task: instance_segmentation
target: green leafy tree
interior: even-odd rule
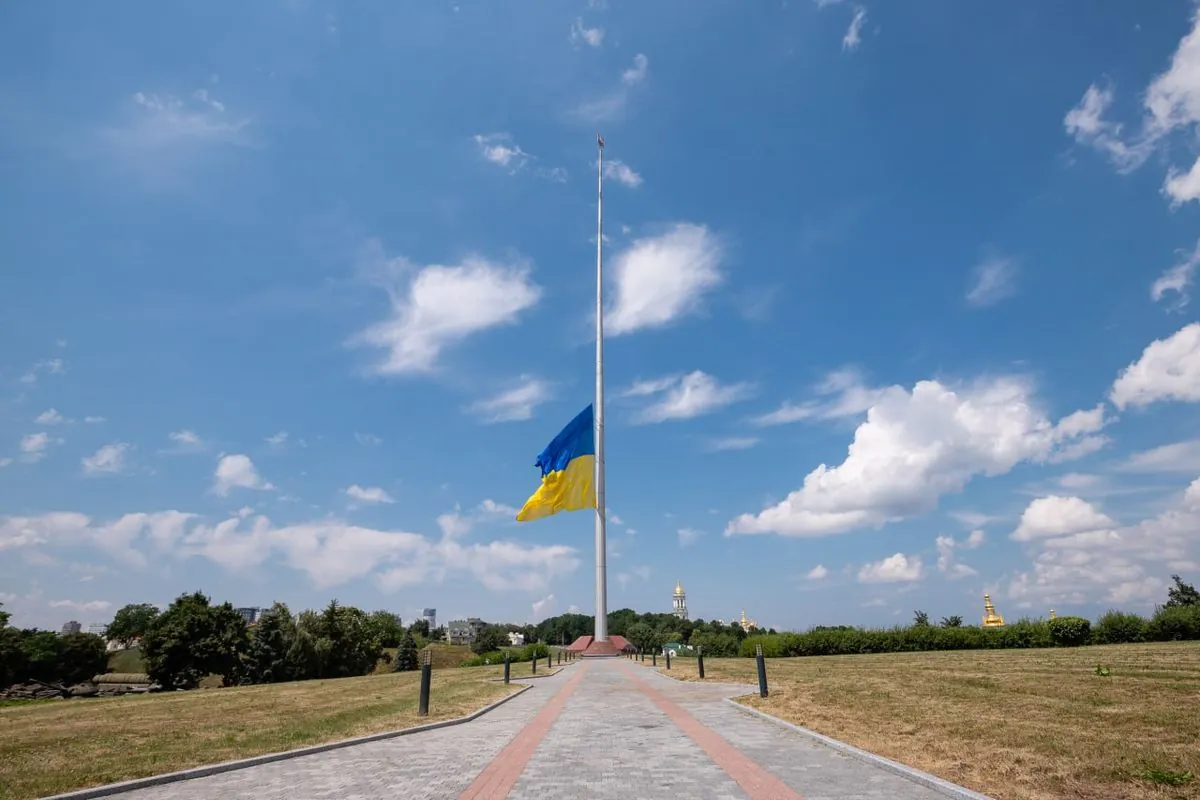
[[[152,624],[142,639],[142,653],[150,678],[165,688],[193,689],[208,675],[221,675],[225,686],[239,681],[243,655],[247,652],[249,638],[244,620],[228,602],[214,607],[202,592],[180,595]]]
[[[394,613],[384,610],[378,610],[371,613],[368,618],[370,628],[382,647],[397,647],[401,641],[406,632],[400,617]]]
[[[6,688],[24,677],[26,665],[25,658],[21,645],[22,636],[21,631],[9,626],[10,614],[2,610],[2,604],[0,604],[0,689]]]
[[[500,650],[509,645],[509,639],[502,629],[496,626],[488,625],[483,628],[476,637],[471,646],[472,652],[479,655]]]
[[[282,603],[276,603],[263,614],[251,631],[246,655],[244,680],[248,683],[272,683],[292,680],[298,677],[289,657],[296,635],[296,623],[288,607]]]
[[[1196,606],[1200,606],[1200,592],[1191,584],[1183,582],[1179,575],[1171,575],[1174,586],[1168,589],[1168,599],[1164,607],[1170,608]]]
[[[653,630],[648,624],[639,621],[630,625],[627,629],[624,635],[635,647],[644,652],[648,652],[654,647],[651,638],[654,634]]]
[[[67,684],[73,684],[89,680],[98,674],[102,674],[107,671],[108,655],[105,640],[96,634],[79,632],[67,634],[60,637],[60,650],[57,674],[57,680]]]
[[[420,637],[426,639],[430,639],[432,633],[429,627],[428,620],[421,618],[413,622],[408,629],[408,633],[415,637]]]
[[[406,632],[400,643],[394,663],[394,671],[399,672],[414,671],[418,669],[419,664],[418,659],[418,648],[411,632]]]
[[[914,626],[924,627],[929,625],[929,616],[927,612],[923,610],[916,610],[914,613]]]
[[[159,613],[158,608],[151,604],[128,604],[118,610],[107,627],[106,634],[109,639],[117,641],[122,647],[129,647],[144,636]]]
[[[951,615],[953,616],[943,617],[940,624],[945,628],[960,628],[963,623],[963,618],[959,615]]]

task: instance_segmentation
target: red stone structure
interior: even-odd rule
[[[596,642],[593,636],[585,635],[580,637],[565,649],[586,658],[601,657],[615,657],[624,653],[634,652],[636,648],[623,637],[618,635],[610,635],[607,641]]]

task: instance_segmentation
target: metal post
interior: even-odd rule
[[[561,666],[562,660],[562,650],[558,651],[557,659],[557,663]]]
[[[534,654],[531,661],[531,668],[532,674],[536,674],[537,666],[537,662],[538,658],[536,654]]]
[[[423,658],[423,662],[421,666],[420,689],[419,700],[419,716],[428,716],[430,695],[432,664],[431,665],[432,652],[428,650],[422,652]]]
[[[671,655],[671,650],[665,650],[666,665],[666,669],[670,671]]]
[[[760,697],[764,698],[768,697],[768,689],[765,665],[765,659],[761,645],[756,645],[756,658]]]
[[[703,655],[701,646],[696,646],[699,678],[703,680],[705,677],[705,673]]]
[[[653,651],[651,655],[652,655],[652,667],[656,667],[656,661],[657,651]]]
[[[604,410],[603,333],[603,157],[604,140],[598,133],[597,137],[598,159],[597,165],[598,191],[596,256],[596,379],[594,409],[594,431],[595,467],[594,486],[596,502],[595,533],[596,577],[596,611],[594,627],[594,641],[599,642],[608,642],[607,623],[606,561],[606,518]]]
[[[510,653],[506,650],[504,658],[504,669],[503,673],[504,677],[504,683],[509,685],[510,679],[510,674],[511,660]]]

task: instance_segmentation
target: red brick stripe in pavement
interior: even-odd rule
[[[751,800],[803,800],[802,796],[729,743],[718,734],[698,721],[684,709],[657,691],[644,681],[635,676],[630,668],[622,664],[621,668],[641,691],[662,711],[747,793]]]
[[[581,665],[574,674],[537,714],[487,766],[460,796],[459,800],[503,800],[520,777],[533,754],[544,739],[586,671],[587,665]]]

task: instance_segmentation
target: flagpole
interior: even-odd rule
[[[603,325],[603,154],[604,142],[603,137],[597,134],[598,157],[597,164],[598,192],[596,254],[596,384],[594,408],[595,438],[595,484],[596,506],[595,531],[596,565],[596,608],[594,638],[596,642],[607,642],[606,541],[606,515],[604,437]]]

